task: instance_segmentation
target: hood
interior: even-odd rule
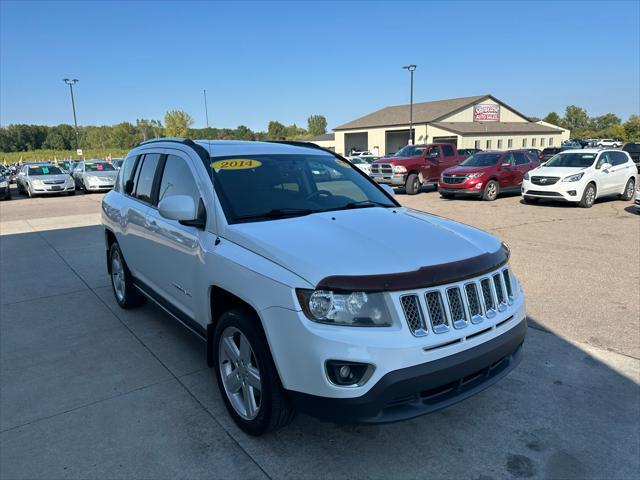
[[[480,230],[439,217],[404,208],[364,208],[349,210],[319,213],[305,216],[269,221],[229,225],[224,235],[227,239],[272,261],[293,272],[315,286],[325,277],[338,275],[370,275],[411,272],[423,267],[462,260],[480,255],[499,251],[501,243],[498,239]]]
[[[408,157],[403,157],[389,156],[387,157],[383,157],[372,163],[374,163],[378,164],[379,163],[386,163],[384,164],[393,163],[414,162],[420,159],[421,158],[420,156]]]
[[[115,177],[119,174],[116,170],[112,171],[106,171],[102,170],[104,171],[97,171],[85,172],[82,174],[88,176],[107,177]]]
[[[29,178],[33,180],[37,179],[44,181],[66,181],[70,178],[68,174],[57,174],[55,175],[45,175],[33,176]]]
[[[496,165],[481,167],[483,166],[462,166],[458,165],[449,168],[444,171],[443,174],[467,174],[483,172],[492,170],[496,168]]]
[[[558,177],[562,178],[582,171],[590,167],[548,167],[543,164],[539,167],[529,171],[529,176],[543,176]]]

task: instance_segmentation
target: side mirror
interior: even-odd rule
[[[512,165],[508,162],[502,162],[500,166],[503,167],[509,167]]]
[[[175,195],[163,199],[158,205],[158,211],[162,217],[180,222],[185,221],[192,221],[197,218],[196,206],[192,197],[184,195]]]
[[[390,186],[386,184],[380,184],[380,185],[385,192],[391,196],[395,196],[395,192],[393,188]]]
[[[602,164],[601,168],[603,171],[607,171],[613,166],[609,163],[604,163],[605,164]]]
[[[439,153],[437,152],[430,152],[426,157],[426,158],[431,159],[435,159],[439,157]]]

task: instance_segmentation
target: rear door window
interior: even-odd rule
[[[154,204],[153,192],[154,182],[158,165],[160,161],[161,155],[153,153],[155,154],[146,154],[138,171],[135,187],[135,192],[133,196],[141,201],[150,204]]]
[[[621,152],[611,152],[610,154],[611,162],[613,166],[625,164],[628,160],[626,154]]]
[[[521,152],[516,152],[515,154],[514,152],[515,161],[515,165],[522,165],[527,164],[529,163],[529,159],[526,154],[525,154]]]

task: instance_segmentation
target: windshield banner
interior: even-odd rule
[[[474,104],[473,121],[478,122],[500,122],[500,105],[494,104]]]

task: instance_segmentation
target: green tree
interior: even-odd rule
[[[286,139],[286,127],[281,123],[277,121],[270,121],[268,125],[268,130],[267,134],[269,139],[274,140],[282,140]]]
[[[572,105],[566,107],[564,119],[564,123],[566,124],[566,128],[568,128],[573,131],[580,130],[585,130],[589,128],[590,120],[585,109]]]
[[[543,119],[543,121],[557,126],[562,126],[563,121],[562,120],[560,116],[555,112],[549,112]]]
[[[321,115],[311,115],[307,120],[307,125],[308,125],[307,129],[310,135],[315,136],[325,134],[327,130],[327,121],[325,117]]]
[[[55,131],[51,131],[47,136],[42,146],[46,149],[59,150],[67,150],[67,146],[64,138],[59,132]]]
[[[248,126],[243,125],[239,125],[236,129],[235,136],[236,139],[243,140],[255,140],[255,136],[252,130],[247,127]]]
[[[114,126],[113,126],[111,134],[111,146],[113,147],[127,149],[131,148],[138,143],[138,133],[135,127],[130,122],[123,122]]]
[[[627,121],[623,126],[625,130],[627,140],[632,141],[640,141],[640,115],[631,115]]]
[[[194,123],[192,117],[187,113],[183,111],[179,111],[168,111],[165,115],[164,119],[165,127],[165,132],[168,137],[187,137],[189,132],[189,127]]]
[[[613,127],[617,125],[621,125],[621,119],[613,113],[608,113],[591,119],[591,129],[596,130],[602,130],[607,129]]]

